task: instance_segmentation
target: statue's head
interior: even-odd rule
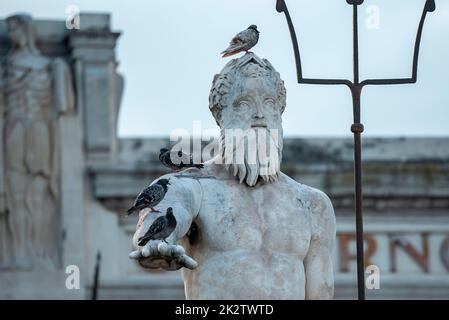
[[[209,107],[217,123],[221,129],[221,152],[226,165],[232,168],[234,175],[239,177],[241,182],[245,181],[248,185],[252,186],[256,184],[259,177],[266,181],[275,181],[279,174],[282,149],[282,114],[286,105],[286,93],[284,84],[279,74],[267,60],[261,59],[252,53],[248,53],[242,57],[229,62],[220,73],[215,76],[209,98]],[[234,143],[229,135],[237,132]],[[255,152],[251,162],[251,147]],[[243,156],[239,158],[239,152],[243,152]],[[239,163],[238,159],[243,159],[243,163]],[[239,133],[243,133],[243,138]],[[235,151],[231,155],[230,151]]]
[[[24,14],[16,14],[18,15],[9,16],[6,20],[7,24],[7,28],[10,39],[12,43],[12,50],[23,49],[28,49],[30,53],[35,54],[39,52],[35,46],[35,37],[36,39],[35,28],[31,16]]]

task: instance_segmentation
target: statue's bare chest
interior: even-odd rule
[[[243,250],[291,253],[301,256],[306,254],[311,237],[310,213],[308,209],[302,205],[295,190],[286,184],[280,182],[273,184],[250,188],[246,186],[230,182],[222,182],[218,181],[203,184],[205,193],[198,221],[203,240],[207,242],[212,249],[224,251]]]

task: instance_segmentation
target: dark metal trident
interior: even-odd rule
[[[342,79],[318,79],[304,78],[302,74],[302,70],[299,47],[294,27],[285,0],[277,0],[276,5],[276,10],[285,14],[290,33],[293,46],[296,64],[297,78],[298,83],[308,84],[329,85],[347,85],[351,91],[353,103],[353,114],[354,122],[351,127],[354,137],[355,202],[356,220],[357,265],[358,300],[365,300],[364,269],[363,216],[362,213],[362,178],[361,155],[361,134],[364,128],[360,121],[360,105],[362,89],[366,85],[382,85],[405,84],[416,83],[419,51],[422,32],[426,16],[428,12],[433,12],[436,8],[434,0],[426,0],[419,25],[415,43],[412,70],[412,76],[409,78],[385,79],[370,79],[359,81],[358,23],[358,6],[362,4],[365,0],[345,0],[348,4],[353,6],[353,71],[354,77],[353,81]]]

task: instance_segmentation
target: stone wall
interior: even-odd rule
[[[31,64],[31,70],[36,67],[36,76],[46,75],[46,71],[39,71],[39,61],[48,61],[49,65],[58,64],[67,66],[66,79],[49,76],[51,90],[40,92],[36,89],[37,84],[32,82],[29,87],[17,87],[25,91],[24,95],[42,98],[40,109],[53,111],[56,107],[54,101],[55,89],[63,83],[72,89],[72,99],[62,98],[62,102],[74,101],[69,111],[62,115],[53,124],[59,129],[52,131],[52,136],[43,141],[55,141],[52,169],[58,179],[57,196],[58,208],[55,219],[49,222],[46,230],[55,229],[60,260],[56,268],[41,268],[35,265],[20,268],[10,263],[11,257],[0,259],[0,298],[69,299],[83,299],[91,295],[86,289],[92,280],[96,253],[105,245],[113,252],[119,231],[117,215],[101,206],[92,196],[87,168],[91,164],[100,163],[107,165],[116,161],[117,145],[116,123],[124,79],[116,71],[115,47],[119,34],[110,30],[110,17],[106,14],[81,14],[81,30],[68,30],[64,21],[34,20],[30,17],[18,18],[28,21],[28,42],[35,46],[39,60],[34,59],[28,55],[26,59],[17,57],[18,62]],[[0,20],[0,70],[21,71],[10,63],[12,42],[4,20]],[[0,112],[0,137],[12,136],[2,120],[9,115],[5,110],[22,110],[36,105],[26,105],[26,100],[0,99]],[[110,260],[111,255],[105,254],[103,262],[110,265],[102,272],[106,280],[117,278],[119,269],[114,266],[117,259]],[[0,142],[0,155],[6,158],[24,148],[26,156],[30,155],[30,150],[19,144],[9,144],[8,149]],[[16,212],[11,206],[5,210],[0,205],[0,212],[2,231],[12,229],[8,221]],[[69,290],[66,285],[67,277],[73,273],[73,265],[79,272],[80,287]],[[0,96],[5,96],[17,89],[6,82],[4,72],[0,72]],[[7,237],[2,234],[2,249],[16,250]],[[45,211],[32,206],[32,218]],[[34,156],[45,153],[45,148],[36,148]],[[4,161],[0,161],[2,173],[8,174]],[[32,119],[33,113],[14,113]],[[33,232],[28,232],[26,240],[33,242]],[[37,242],[33,244],[39,250],[42,244]]]

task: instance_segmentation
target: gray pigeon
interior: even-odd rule
[[[151,240],[162,240],[166,243],[166,238],[175,230],[177,223],[175,216],[173,215],[173,211],[172,207],[169,207],[166,212],[166,215],[158,217],[152,224],[144,236],[138,239],[138,245],[143,246]]]
[[[256,45],[259,39],[259,32],[256,25],[251,25],[245,30],[237,34],[231,41],[228,48],[221,53],[223,58],[236,54],[240,52],[244,51],[248,52],[250,49]]]
[[[189,163],[185,163],[181,160],[182,161],[178,164],[173,163],[171,159],[170,150],[166,148],[161,148],[163,149],[160,149],[159,159],[163,165],[175,171],[181,170],[182,169],[195,167],[200,169],[204,167],[204,165],[202,164],[194,164],[192,155],[187,155],[182,153],[182,150],[178,151],[178,156],[182,159],[189,159]]]
[[[140,192],[131,208],[127,210],[127,214],[129,215],[136,211],[146,208],[150,207],[152,212],[157,212],[157,210],[154,210],[153,207],[160,203],[164,197],[168,189],[168,185],[170,184],[168,179],[160,179],[154,184],[145,188],[145,189]]]

